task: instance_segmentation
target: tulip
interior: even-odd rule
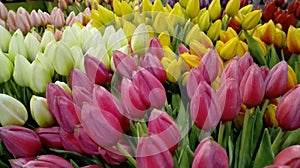
[[[66,27],[66,28],[63,33],[61,37],[61,39],[67,46],[71,48],[72,47],[76,45],[80,45],[79,42],[78,36],[72,27]],[[74,25],[73,27],[75,27]]]
[[[42,127],[46,127],[52,125],[55,121],[53,117],[48,108],[47,101],[44,97],[41,97],[33,95],[30,100],[30,109],[32,118],[36,121],[38,125]]]
[[[300,119],[297,114],[298,112],[298,102],[299,100],[297,95],[298,95],[300,90],[299,88],[299,84],[292,89],[285,93],[279,103],[276,110],[276,118],[280,127],[285,130],[294,130],[300,127],[299,120]],[[291,104],[292,102],[292,106]]]
[[[101,109],[96,106],[91,104],[85,103],[82,108],[81,119],[81,123],[86,132],[93,141],[100,146],[104,147],[111,146],[115,145],[119,140],[121,136],[122,129],[119,121],[114,115],[110,113],[105,113],[104,115],[104,110]]]
[[[257,27],[258,22],[259,22],[262,15],[262,11],[260,10],[255,10],[251,12],[250,12],[247,14],[246,14],[241,23],[242,28],[245,30],[249,30],[255,27],[256,25]]]
[[[15,56],[18,54],[20,54],[26,57],[27,59],[28,55],[28,54],[26,46],[24,41],[24,37],[21,31],[20,30],[16,30],[18,31],[15,31],[11,38],[9,45],[9,49],[8,51],[9,55],[8,56],[11,61],[14,62]]]
[[[102,157],[108,164],[113,165],[119,165],[125,162],[126,161],[126,157],[122,154],[119,151],[116,146],[112,146],[114,147],[104,148],[99,147],[99,152]],[[130,152],[130,147],[126,145],[120,144],[127,152]]]
[[[225,150],[217,143],[214,141],[209,137],[208,137],[204,139],[203,139],[197,147],[194,153],[194,159],[192,164],[192,168],[196,168],[215,167],[219,167],[224,168],[229,167],[229,163],[227,154]]]
[[[135,62],[128,56],[122,52],[120,51],[115,51],[113,52],[113,56],[114,66],[115,66],[118,73],[122,76],[129,78],[131,78],[132,74],[133,71],[137,70],[137,68]]]
[[[41,144],[40,140],[38,136],[34,131],[24,127],[18,126],[6,126],[4,127],[0,127],[0,136],[3,143],[9,152],[15,156],[16,157],[33,157],[37,155],[40,152],[41,148]]]
[[[15,31],[17,30],[16,21],[16,13],[14,11],[10,10],[9,10],[7,14],[7,24],[9,31]]]
[[[52,81],[52,78],[47,69],[37,58],[36,60],[34,60],[30,66],[29,72],[29,85],[32,90],[38,93],[44,93],[46,90],[47,84]]]
[[[231,17],[228,23],[228,27],[230,27],[237,32],[240,32],[241,28],[241,21],[242,23],[241,18],[239,15],[234,15],[236,16]]]
[[[200,82],[205,80],[200,70],[201,69],[198,69],[192,68],[190,72],[189,73],[187,81],[187,87],[186,85],[188,97],[191,99],[193,96]]]
[[[5,5],[1,2],[0,3],[0,18],[4,20],[8,17],[7,16],[8,11]]]
[[[238,36],[236,32],[232,27],[228,27],[226,31],[221,30],[220,33],[220,40],[225,43],[231,39]]]
[[[290,52],[295,53],[300,53],[300,46],[299,48],[300,42],[299,40],[300,36],[300,28],[296,28],[292,26],[290,26],[288,30],[287,37],[287,46]]]
[[[239,65],[242,75],[244,75],[247,70],[253,63],[254,62],[252,57],[249,52],[246,52],[238,61]]]
[[[99,153],[98,149],[98,145],[90,138],[82,126],[79,126],[75,128],[74,136],[82,150],[86,153],[90,155],[98,155]]]
[[[222,73],[221,79],[221,83],[225,82],[226,79],[230,79],[232,78],[236,80],[238,84],[239,84],[242,78],[242,73],[240,69],[239,62],[238,64],[238,59],[234,59],[240,57],[236,57],[232,59],[226,66]]]
[[[200,8],[200,1],[198,0],[190,0],[187,2],[186,9],[186,13],[189,18],[193,18],[197,16],[199,12]]]
[[[181,53],[180,58],[182,58],[182,60],[190,66],[188,67],[192,67],[197,68],[199,65],[200,61],[200,57],[196,56],[198,55],[193,55],[186,52],[182,54]]]
[[[152,38],[151,38],[150,42],[149,53],[150,53],[155,56],[160,60],[162,59],[164,55],[163,52],[164,52],[161,43],[160,45],[160,40],[159,42],[158,38],[154,37]]]
[[[166,94],[165,90],[163,86],[158,79],[154,76],[148,71],[146,69],[142,68],[133,75],[132,80],[133,86],[134,84],[139,91],[140,96],[144,104],[148,106],[149,105],[154,108],[161,108],[164,106],[166,99]]]
[[[192,98],[191,99],[190,110],[192,118],[195,124],[199,129],[208,130],[212,129],[212,128],[216,127],[222,115],[219,102],[217,97],[213,89],[204,81],[200,81],[200,82]]]
[[[53,55],[50,56],[52,61],[53,65],[54,68],[57,73],[64,76],[68,76],[70,72],[70,70],[74,67],[75,61],[73,57],[72,56],[70,49],[67,44],[62,41],[61,41],[56,44]],[[61,55],[64,55],[62,58]]]
[[[145,137],[141,137],[141,138],[138,143],[137,148],[136,155],[137,167],[142,167],[146,168],[155,167],[163,167],[170,168],[174,166],[174,162],[171,154],[167,147],[159,136],[155,136]]]
[[[0,75],[0,83],[4,83],[10,80],[11,77],[14,70],[14,67],[12,63],[8,57],[4,55],[0,49],[0,64],[2,68]]]
[[[91,91],[90,91],[85,88],[81,86],[74,86],[72,89],[72,95],[74,103],[81,108],[84,103],[87,102],[93,102],[92,98],[92,94]]]
[[[220,66],[218,53],[215,50],[211,49],[210,51],[205,54],[201,60],[199,67],[200,71],[201,71],[204,78],[208,83],[212,83],[216,78],[218,75],[219,70]]]
[[[67,93],[70,95],[72,95],[72,92],[70,88],[67,83],[59,81],[57,81],[56,80],[55,85],[57,85],[61,88]]]
[[[103,63],[98,60],[94,57],[89,56],[85,56],[84,61],[85,71],[87,76],[90,80],[95,82],[97,84],[102,85],[106,83],[109,79],[109,73],[107,69]]]
[[[94,83],[88,78],[86,74],[85,74],[79,70],[75,68],[70,71],[70,85],[72,89],[76,86],[80,87],[84,87],[86,89],[90,92],[93,90],[93,85]]]
[[[210,25],[210,20],[211,22],[209,11],[207,10],[205,10],[200,16],[198,21],[199,29],[205,32],[206,31],[207,31]]]
[[[178,46],[177,51],[178,55],[180,55],[186,53],[190,53],[189,49],[183,44],[181,42]]]
[[[53,148],[62,148],[62,143],[60,137],[60,128],[58,127],[52,127],[44,128],[40,127],[35,130],[36,133],[39,137],[43,146],[44,144],[46,147]]]
[[[207,33],[208,37],[211,37],[209,38],[213,41],[215,41],[219,38],[221,29],[222,27],[222,23],[220,19],[216,20],[209,28]]]
[[[192,55],[196,55],[200,57],[201,59],[204,55],[204,54],[208,52],[209,50],[209,49],[205,47],[205,46],[198,41],[196,40],[192,40],[189,47],[190,47],[190,51]]]
[[[276,115],[275,113],[277,106],[273,104],[269,104],[267,107],[264,117],[264,119],[265,123],[269,126],[273,126],[278,127],[278,123],[276,119]]]
[[[66,168],[71,168],[73,167],[68,161],[61,157],[54,155],[39,155],[36,160],[32,160],[21,166],[25,168],[36,167],[49,167]]]
[[[96,165],[86,165],[88,166],[79,167],[82,168],[102,168],[102,166]]]
[[[56,41],[54,36],[53,33],[48,30],[44,30],[46,31],[44,32],[41,40],[41,44],[42,50],[46,51],[45,52],[45,55],[47,55],[46,52],[47,54],[46,50],[47,52],[46,48],[47,47],[49,51],[48,52],[54,52],[54,47],[52,46],[56,46],[55,43]],[[48,47],[52,47],[51,49]],[[51,56],[50,54],[49,57]]]
[[[220,56],[224,59],[228,60],[232,58],[237,55],[238,50],[241,50],[241,48],[239,48],[239,41],[240,41],[238,37],[234,37],[236,38],[233,38],[226,42],[220,51]]]
[[[30,14],[31,25],[34,26],[40,26],[42,22],[41,17],[39,16],[37,11],[36,10],[32,10]]]
[[[50,20],[49,20],[51,24],[55,26],[56,28],[60,28],[64,26],[65,24],[65,19],[63,13],[59,8],[55,7],[51,12],[50,16]]]
[[[33,61],[35,58],[38,52],[41,51],[41,45],[40,43],[32,33],[28,33],[25,38],[24,42],[28,51],[28,56],[30,61]]]
[[[147,53],[145,57],[140,61],[141,66],[153,74],[161,83],[165,83],[167,78],[166,73],[166,72],[159,59],[153,55],[149,53]]]
[[[27,111],[25,107],[21,102],[14,98],[5,94],[0,94],[0,110],[1,108],[0,113],[2,117],[0,118],[0,122],[2,126],[11,125],[24,125],[28,118],[28,116]]]
[[[178,127],[172,118],[165,112],[155,109],[153,109],[150,115],[148,122],[148,131],[150,134],[151,135],[156,135],[162,139],[162,140],[168,148],[169,148],[170,152],[174,152],[177,147],[181,137],[180,135],[180,131]]]
[[[217,17],[218,19],[221,13],[221,7],[220,0],[212,0],[212,1],[208,8],[209,15],[211,20],[213,20],[213,21],[217,19]]]
[[[265,85],[262,73],[259,67],[255,64],[254,64],[250,66],[243,76],[243,77],[240,83],[240,87],[239,89],[243,104],[244,104],[249,108],[251,108],[260,105],[260,104],[263,100],[265,91]]]
[[[297,85],[297,82],[296,75],[293,69],[289,66],[288,67],[288,79],[287,90],[289,90],[293,88],[293,87]]]
[[[133,52],[139,55],[143,55],[148,51],[149,45],[149,36],[147,28],[145,24],[140,24],[136,29],[133,34],[131,40],[131,45]]]
[[[11,37],[11,36],[10,32],[6,29],[5,28],[5,27],[0,26],[0,33],[2,37],[0,43],[0,48],[2,51],[6,53],[6,51],[7,53],[9,49],[9,45]]]
[[[275,1],[268,1],[270,2],[266,2],[264,6],[265,6],[265,7],[262,14],[262,18],[264,21],[268,21],[274,17],[274,13],[276,12],[277,8],[275,4]]]
[[[299,154],[300,145],[295,145],[286,148],[276,155],[273,165],[294,167],[298,167],[300,163],[300,152]]]
[[[275,48],[279,48],[281,49],[285,47],[286,45],[287,40],[285,39],[287,38],[285,32],[280,29],[276,27],[275,30],[275,35],[274,39],[277,39],[273,41],[273,43],[275,47]]]
[[[80,146],[78,141],[77,140],[74,135],[74,133],[69,133],[65,131],[62,129],[60,129],[60,137],[63,148],[68,151],[76,152],[81,154],[85,152],[81,149],[81,146]]]
[[[235,119],[240,111],[242,103],[241,97],[239,92],[237,92],[238,88],[239,88],[239,84],[237,80],[233,78],[227,78],[221,85],[217,93],[217,96],[220,103],[220,105],[222,112],[221,120],[224,121],[231,121]]]
[[[229,0],[226,6],[225,11],[229,16],[233,16],[237,14],[240,8],[240,2],[237,0]]]
[[[29,14],[23,7],[19,7],[17,10],[16,17],[15,16],[16,24],[17,28],[22,31],[23,34],[27,34],[30,30],[32,28],[30,15]]]
[[[163,12],[159,12],[155,17],[153,25],[154,30],[156,31],[154,32],[160,33],[164,32],[168,30],[168,27],[170,23],[168,23],[167,18],[168,15]]]
[[[260,26],[258,32],[259,30],[259,35],[261,40],[267,44],[272,44],[275,38],[276,29],[275,26],[274,22],[271,19],[269,22],[264,24],[265,25]]]
[[[21,167],[28,162],[33,160],[36,158],[32,157],[25,157],[27,158],[23,158],[13,159],[9,160],[10,164],[11,167],[14,168],[19,168]]]

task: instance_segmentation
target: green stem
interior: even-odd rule
[[[264,103],[261,110],[262,116],[264,116],[264,114],[269,103],[269,99],[266,99],[264,102]]]
[[[239,159],[240,157],[238,167],[246,167],[244,166],[245,160],[244,156],[246,151],[245,150],[245,146],[250,144],[245,144],[246,138],[248,137],[246,137],[248,126],[249,118],[249,114],[250,110],[248,109],[247,108],[244,119],[242,134],[241,145],[239,156]]]
[[[221,144],[223,147],[222,143],[224,134],[225,126],[224,122],[221,121],[220,124],[218,135],[218,144]]]
[[[137,168],[137,164],[135,160],[123,147],[123,146],[118,143],[117,142],[117,147],[120,152],[127,158],[129,162],[133,167]]]
[[[281,129],[280,129],[273,143],[272,144],[272,150],[275,156],[279,151],[280,147],[283,141],[283,136],[284,138],[285,132]]]
[[[141,127],[143,131],[144,134],[148,135],[148,128],[145,121],[143,120],[139,123],[141,123]]]

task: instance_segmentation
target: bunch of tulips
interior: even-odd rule
[[[125,167],[191,167],[195,168],[234,167],[280,168],[285,167],[296,168],[300,166],[300,68],[300,30],[299,26],[300,2],[296,0],[290,3],[279,0],[268,1],[263,7],[256,7],[247,1],[232,0],[226,1],[215,0],[209,1],[190,0],[168,1],[155,0],[129,1],[76,1],[58,0],[58,6],[48,13],[40,10],[27,11],[21,7],[16,11],[9,10],[0,1],[0,167],[25,168],[39,167],[84,168]],[[81,11],[67,11],[75,3]]]

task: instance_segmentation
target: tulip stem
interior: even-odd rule
[[[222,144],[224,134],[225,126],[224,122],[221,121],[220,123],[218,135],[218,144],[222,145],[224,147]]]
[[[284,139],[285,138],[283,138],[286,132],[284,131],[280,128],[280,129],[273,143],[272,144],[272,150],[275,156],[279,151],[279,148],[281,145]]]
[[[247,147],[245,146],[250,144],[245,144],[247,131],[248,130],[249,114],[250,110],[248,108],[245,113],[244,121],[243,125],[242,132],[241,147],[239,155],[239,162],[238,167],[245,167],[245,157],[244,155],[246,151],[245,147]]]
[[[269,99],[266,99],[264,102],[264,103],[261,110],[262,116],[264,116],[264,114],[269,103]]]
[[[133,167],[137,168],[137,164],[134,158],[125,150],[121,144],[117,143],[117,147],[118,149],[121,153],[122,154],[127,158],[129,162]]]

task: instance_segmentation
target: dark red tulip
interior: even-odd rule
[[[13,159],[9,160],[9,161],[11,168],[19,168],[21,167],[28,162],[32,160],[36,160],[35,159],[34,157],[25,157],[27,158],[23,158]]]
[[[74,133],[69,133],[63,130],[60,130],[60,137],[62,144],[63,148],[68,151],[71,151],[79,153],[84,153],[84,152],[81,148],[81,146],[80,146],[78,141],[77,140],[74,135]]]
[[[93,90],[93,86],[94,84],[87,76],[87,75],[82,72],[78,69],[75,68],[70,71],[70,82],[71,90],[74,86],[78,86],[86,88],[88,91],[92,91]]]
[[[149,50],[148,52],[155,56],[160,60],[163,58],[164,54],[164,52],[159,40],[155,37],[153,37],[152,39],[151,37]]]
[[[141,58],[141,63],[140,61],[141,66],[153,74],[161,83],[165,83],[167,78],[166,72],[159,59],[153,55],[149,53],[148,52],[142,60]]]
[[[291,167],[296,168],[300,166],[300,145],[293,145],[295,146],[291,146],[284,149],[279,153],[276,156],[274,160],[274,165],[290,166]]]
[[[296,24],[296,18],[294,14],[290,14],[286,12],[285,11],[283,18],[284,19],[282,25],[283,26],[282,29],[283,31],[287,32],[289,27],[292,25],[293,26],[297,25]]]
[[[91,155],[98,155],[99,153],[98,149],[98,145],[90,138],[82,126],[79,126],[75,128],[74,136],[78,143],[84,153]]]
[[[0,137],[7,150],[16,157],[33,157],[37,155],[40,152],[41,148],[41,142],[38,136],[33,130],[24,127],[9,125],[11,126],[0,127]]]
[[[60,137],[60,129],[59,127],[55,127],[45,128],[40,127],[35,130],[35,131],[39,137],[43,146],[44,144],[46,147],[53,148],[62,148],[62,145]]]
[[[100,61],[96,58],[88,55],[84,57],[84,66],[86,74],[89,79],[95,83],[99,85],[103,85],[109,81],[110,77],[109,72],[105,65]]]
[[[264,8],[262,15],[262,19],[266,22],[273,18],[274,16],[274,14],[277,10],[277,8],[275,4],[275,1],[269,1],[265,3]]]
[[[279,9],[280,10],[277,10],[274,14],[273,19],[274,23],[280,23],[282,26],[283,21],[284,17],[283,19],[284,13],[283,15],[284,11]]]
[[[131,78],[133,72],[137,70],[137,67],[133,59],[129,56],[124,53],[120,51],[114,51],[113,54],[113,59],[114,65],[118,73],[122,76],[129,78]]]
[[[289,6],[287,12],[292,14],[295,13],[300,3],[299,4],[299,0],[294,0]]]

